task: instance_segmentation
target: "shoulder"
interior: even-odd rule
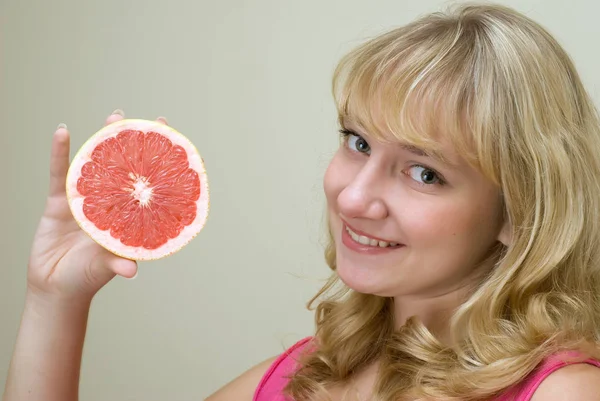
[[[309,340],[313,337],[308,337],[299,341],[282,353],[266,360],[254,366],[224,386],[212,395],[205,399],[205,401],[245,401],[264,400],[275,401],[281,399],[281,391],[287,381],[287,375],[291,373],[295,367],[296,358],[301,351],[309,344]]]
[[[312,337],[307,337],[297,342],[286,350],[276,358],[268,369],[264,374],[257,387],[255,392],[254,401],[275,401],[284,400],[283,391],[292,376],[299,366],[299,358],[301,353],[305,350],[310,349],[310,346]]]
[[[588,363],[578,363],[562,367],[549,374],[540,384],[531,398],[531,401],[600,401],[600,364],[595,365]]]
[[[249,369],[208,397],[204,401],[228,401],[232,400],[247,401],[252,401],[257,386],[267,371],[278,357],[279,356],[274,356],[261,362]]]

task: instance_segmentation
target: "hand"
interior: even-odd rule
[[[64,125],[60,125],[54,134],[52,145],[50,164],[50,185],[45,209],[38,226],[31,250],[27,276],[28,290],[38,295],[72,301],[91,301],[94,295],[116,275],[131,278],[137,274],[137,263],[112,254],[92,240],[86,233],[81,230],[71,214],[66,195],[66,177],[69,166],[70,138],[68,130]],[[117,110],[106,119],[105,125],[123,119],[122,111]],[[157,121],[167,124],[164,119],[159,118]]]

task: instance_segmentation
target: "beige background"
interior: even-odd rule
[[[4,381],[21,313],[29,244],[45,199],[50,138],[57,123],[67,122],[73,134],[73,151],[100,127],[106,115],[119,106],[131,117],[152,118],[162,115],[196,144],[207,164],[211,191],[211,213],[205,230],[182,252],[161,261],[141,264],[138,279],[116,279],[96,296],[90,319],[82,369],[81,399],[86,401],[115,400],[200,400],[249,367],[313,331],[313,317],[303,306],[329,272],[322,260],[323,204],[320,179],[337,142],[334,110],[330,95],[331,70],[344,51],[370,35],[409,21],[419,14],[439,9],[441,1],[294,0],[164,1],[0,0],[2,74],[0,93],[1,142],[0,239],[0,386]],[[600,70],[598,3],[592,0],[518,1],[503,1],[538,19],[558,37],[573,56],[594,98],[599,98]]]

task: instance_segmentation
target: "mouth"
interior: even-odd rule
[[[342,240],[345,245],[351,249],[356,251],[372,253],[393,250],[403,247],[405,245],[395,242],[394,242],[380,238],[373,237],[350,227],[344,222],[342,233]]]

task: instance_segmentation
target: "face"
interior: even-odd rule
[[[345,284],[356,291],[384,296],[438,296],[452,292],[471,283],[476,275],[478,262],[482,261],[501,237],[502,225],[502,214],[499,190],[481,174],[461,160],[449,143],[441,142],[445,163],[417,149],[399,143],[393,144],[379,142],[347,121],[342,132],[344,138],[342,144],[329,165],[324,178],[324,186],[336,252],[338,275]]]

